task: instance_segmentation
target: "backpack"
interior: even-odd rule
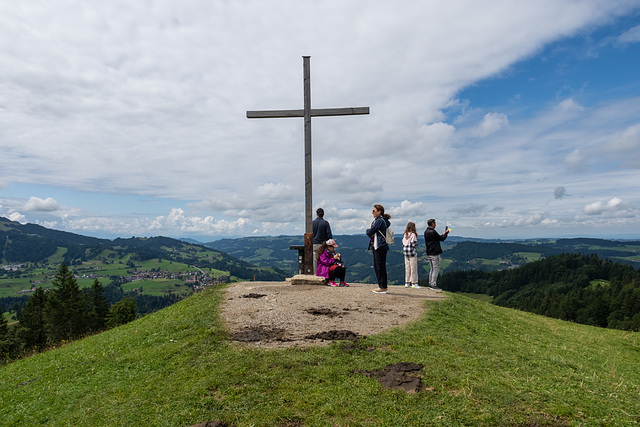
[[[395,240],[394,235],[394,231],[390,228],[392,227],[388,226],[386,232],[385,239],[388,245],[390,245],[394,244]]]
[[[394,244],[395,240],[394,236],[394,232],[389,225],[386,230],[386,234],[382,237],[384,237],[387,244],[390,245]],[[379,230],[378,232],[382,235],[382,234]]]

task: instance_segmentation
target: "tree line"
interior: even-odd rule
[[[63,262],[52,281],[53,287],[46,292],[41,286],[31,295],[21,310],[18,324],[10,329],[4,316],[0,312],[0,359],[10,360],[42,350],[52,346],[123,324],[136,319],[138,310],[136,302],[133,298],[123,298],[111,306],[105,294],[105,289],[96,278],[90,289],[80,289],[72,271]]]
[[[449,291],[487,294],[493,297],[493,304],[578,323],[623,330],[640,331],[640,272],[631,266],[601,259],[595,254],[586,255],[578,254],[561,254],[548,257],[511,270],[488,272],[473,270],[448,272],[439,279],[439,285],[444,289]]]

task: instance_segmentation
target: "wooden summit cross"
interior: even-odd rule
[[[314,109],[311,108],[310,72],[310,56],[303,56],[304,103],[304,108],[297,110],[282,110],[248,111],[246,114],[247,118],[279,118],[300,117],[304,117],[305,162],[305,224],[304,247],[304,274],[308,274],[315,275],[313,268],[312,216],[312,178],[311,155],[311,117],[326,116],[358,115],[369,114],[369,107]]]

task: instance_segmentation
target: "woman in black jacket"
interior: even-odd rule
[[[371,238],[369,248],[373,250],[373,265],[376,275],[378,283],[378,288],[373,290],[374,293],[383,294],[387,294],[387,280],[386,261],[387,253],[389,249],[385,237],[387,229],[390,225],[390,215],[384,213],[384,206],[377,204],[374,205],[372,213],[374,218],[370,228],[366,230],[366,234]]]

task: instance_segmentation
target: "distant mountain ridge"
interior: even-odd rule
[[[202,244],[160,236],[144,238],[139,237],[106,239],[84,236],[78,234],[50,229],[36,224],[22,224],[0,217],[0,262],[7,264],[23,262],[44,262],[58,252],[60,247],[64,248],[63,260],[70,266],[97,255],[105,248],[116,250],[121,254],[128,253],[135,259],[159,258],[198,263],[198,257],[185,258],[184,254],[177,258],[175,253],[179,250],[195,254],[201,251],[214,249],[218,254],[215,261],[210,260],[206,265],[223,270],[232,271],[239,277],[249,280],[271,277],[278,281],[297,273],[298,263],[298,252],[289,247],[303,244],[301,236],[272,236],[229,238]],[[465,238],[451,235],[443,244],[443,272],[474,269],[492,271],[511,268],[547,256],[564,253],[594,254],[613,261],[640,267],[640,242],[585,238],[539,239],[508,240]],[[371,253],[367,251],[368,239],[363,235],[337,235],[338,249],[347,263],[349,280],[373,283],[375,279],[371,263]],[[404,263],[399,238],[388,255],[388,269],[390,278],[396,282],[404,280]],[[423,237],[419,235],[420,276],[425,278],[426,266]]]
[[[70,266],[80,264],[84,261],[101,257],[102,252],[107,249],[115,252],[121,257],[126,256],[134,260],[144,260],[159,258],[171,260],[227,271],[232,275],[248,280],[259,278],[263,280],[283,280],[286,275],[283,271],[255,266],[248,262],[216,250],[214,255],[209,254],[205,257],[200,254],[212,251],[202,244],[190,243],[175,239],[161,236],[145,238],[140,237],[118,238],[113,240],[90,237],[68,232],[54,230],[35,224],[22,224],[0,217],[0,263],[5,264],[30,263],[46,263],[55,256],[60,256],[63,262]]]
[[[474,270],[493,271],[512,268],[543,257],[565,253],[595,254],[613,261],[640,267],[640,241],[616,241],[592,238],[534,239],[515,240],[483,239],[475,239],[452,236],[442,242],[443,256],[442,271]],[[206,246],[229,254],[260,266],[273,266],[292,274],[297,272],[297,251],[288,249],[293,245],[303,245],[302,238],[298,236],[270,236],[268,237],[249,237],[230,239],[223,239],[207,243]],[[369,241],[365,235],[335,235],[335,239],[339,245],[338,249],[347,265],[347,280],[374,283],[371,254],[367,249]],[[404,280],[404,263],[401,240],[396,238],[396,244],[392,245],[387,260],[387,266],[389,277],[392,282],[398,283]],[[418,251],[420,258],[419,266],[421,279],[426,277],[427,267],[424,239],[420,234]]]

